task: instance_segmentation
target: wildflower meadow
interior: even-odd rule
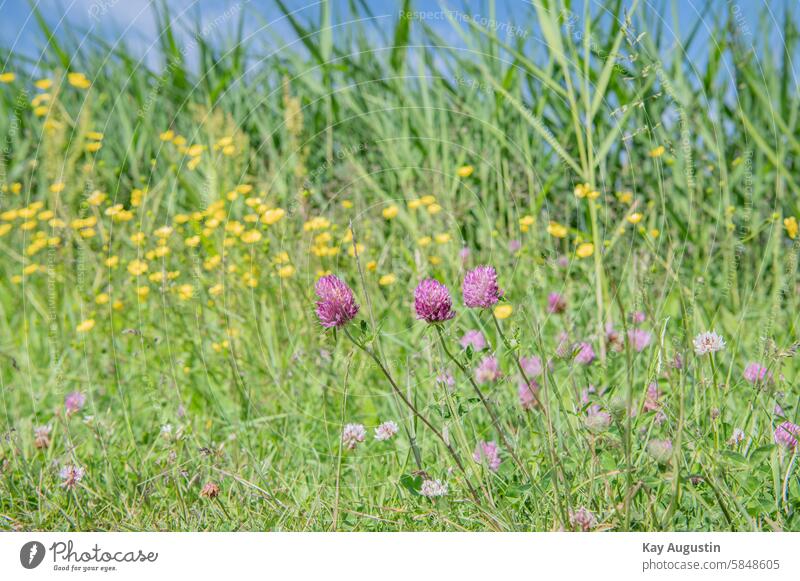
[[[799,15],[793,2],[763,3],[546,0],[504,3],[230,1],[202,4],[149,2],[145,32],[133,38],[114,25],[115,2],[95,2],[64,18],[36,3],[26,4],[25,32],[3,28],[0,46],[0,531],[799,531],[800,519],[798,348],[800,175]]]

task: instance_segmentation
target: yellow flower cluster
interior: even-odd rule
[[[586,198],[590,200],[596,200],[600,195],[599,191],[591,187],[590,183],[583,183],[576,186],[574,190],[574,195],[578,198]]]

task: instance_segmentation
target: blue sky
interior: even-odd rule
[[[143,62],[156,66],[155,50],[148,52],[158,33],[151,5],[154,0],[34,0],[57,35],[72,35],[79,40],[88,38],[87,34],[100,35],[112,43],[121,39],[134,50],[145,52]],[[277,38],[290,43],[294,38],[289,26],[273,0],[166,0],[174,18],[190,27],[198,21],[213,28],[215,36],[230,33],[236,25],[240,10],[246,11],[248,30],[274,45]],[[714,0],[710,9],[703,0],[677,0],[675,5],[681,30],[684,34],[698,19],[702,20],[701,38],[709,40],[707,31],[730,6],[735,6],[738,13],[737,24],[756,35],[760,16],[771,21],[776,44],[784,7],[791,6],[796,15],[800,13],[797,0]],[[43,41],[27,0],[0,0],[0,46],[10,48],[35,58],[41,53]],[[397,18],[400,2],[396,0],[369,0],[369,4],[376,17],[375,26],[391,31]],[[531,10],[530,2],[523,0],[499,0],[497,4],[497,19],[511,23],[518,22]],[[662,17],[671,28],[673,21],[671,0],[645,0],[639,5],[654,18]],[[290,9],[295,10],[302,21],[318,15],[318,2],[307,0],[285,0]],[[474,14],[489,15],[488,4],[485,0],[458,0],[445,3],[451,9],[462,9],[465,5]],[[445,4],[435,1],[416,0],[413,4],[414,11],[438,11]],[[458,42],[445,19],[432,23],[447,41]],[[348,0],[333,0],[334,11],[340,18],[347,13]],[[591,0],[594,9],[602,10],[602,2]],[[697,50],[702,53],[704,48],[700,42]],[[575,1],[574,6],[582,6],[581,1]]]

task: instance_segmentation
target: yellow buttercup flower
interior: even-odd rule
[[[140,300],[144,300],[148,297],[150,292],[150,288],[147,286],[139,286],[136,290],[137,298]]]
[[[319,245],[323,245],[328,243],[332,241],[333,237],[329,232],[324,232],[314,237],[315,244]]]
[[[654,158],[660,157],[664,154],[666,150],[664,146],[660,145],[653,149],[648,152],[649,157]]]
[[[283,266],[278,269],[278,276],[281,278],[289,278],[294,275],[296,270],[294,266],[290,264]]]
[[[203,266],[205,270],[212,270],[218,266],[221,262],[221,255],[215,255],[210,257],[204,261]]]
[[[793,216],[783,219],[784,226],[788,235],[790,239],[795,239],[798,234],[798,223],[797,219]]]
[[[67,77],[69,84],[76,88],[83,89],[87,89],[91,86],[91,82],[86,78],[84,74],[80,73],[68,73]]]
[[[437,234],[435,237],[435,241],[439,244],[445,244],[451,241],[451,235],[448,233],[440,233],[442,234]]]
[[[220,138],[215,144],[213,149],[218,150],[224,148],[230,145],[232,145],[233,141],[233,137],[228,136]]]
[[[14,72],[6,72],[1,74],[0,75],[0,83],[10,83],[14,81],[16,77]]]
[[[465,165],[460,167],[456,171],[458,177],[462,178],[466,178],[472,175],[474,171],[474,167],[470,165]]]
[[[566,238],[568,231],[566,227],[554,221],[550,221],[547,228],[547,232],[551,235],[557,238]]]
[[[576,255],[581,258],[586,258],[592,256],[594,252],[594,243],[583,243],[577,246]]]
[[[93,206],[98,206],[104,202],[107,198],[106,194],[98,190],[94,190],[87,199],[86,202]]]
[[[65,186],[65,185],[61,180],[50,185],[49,189],[51,193],[59,193],[64,190]]]
[[[575,187],[574,191],[574,195],[578,198],[585,198],[590,188],[588,182],[583,184],[579,184]]]
[[[78,230],[95,226],[97,221],[96,216],[90,216],[84,219],[75,219],[69,224],[73,229]]]
[[[109,295],[106,293],[99,293],[95,298],[95,303],[99,305],[104,305],[108,303],[110,299]]]
[[[243,233],[240,238],[244,242],[247,244],[253,244],[258,242],[262,239],[262,234],[257,230],[253,229]]]
[[[633,199],[633,192],[628,191],[617,192],[616,196],[619,202],[625,204],[630,204]]]
[[[634,212],[626,218],[629,223],[634,224],[634,225],[639,223],[643,219],[643,215],[641,213],[635,212]]]
[[[188,284],[184,284],[177,287],[177,291],[179,299],[184,301],[189,300],[193,297],[194,289],[192,285]]]
[[[499,319],[506,319],[511,316],[513,310],[513,306],[509,304],[499,304],[494,309],[494,316]]]
[[[223,291],[223,285],[221,284],[217,284],[211,287],[210,287],[208,292],[212,296],[216,296],[220,295]]]
[[[127,269],[130,274],[134,276],[138,276],[144,274],[148,269],[148,264],[140,259],[135,259],[128,263]]]
[[[52,79],[46,78],[37,80],[34,84],[35,87],[41,90],[48,90],[52,87],[53,83]]]
[[[305,222],[303,228],[304,231],[312,231],[325,229],[330,226],[330,221],[324,217],[318,216],[320,217],[315,217]]]
[[[272,225],[276,223],[282,219],[285,214],[285,210],[278,208],[267,210],[263,213],[261,217],[261,221],[267,225]]]
[[[429,236],[422,236],[424,237],[420,237],[417,241],[418,245],[422,247],[426,247],[432,243],[432,238]]]
[[[575,187],[574,191],[574,195],[579,198],[586,198],[592,200],[597,199],[600,195],[599,191],[593,189],[589,183],[583,183]]]
[[[396,217],[399,213],[399,209],[397,205],[392,205],[382,210],[382,214],[385,219],[390,220]]]
[[[348,246],[348,255],[352,257],[354,257],[356,252],[357,251],[360,257],[362,255],[365,249],[364,245],[360,243],[357,243],[355,249],[352,244]]]
[[[94,328],[95,324],[95,319],[87,319],[79,324],[76,328],[77,333],[86,333],[90,331]]]
[[[30,103],[33,108],[38,107],[44,103],[50,101],[51,95],[47,93],[42,93],[33,98]]]
[[[392,285],[396,282],[397,278],[395,274],[391,273],[380,276],[379,285],[384,286]]]
[[[430,205],[429,205],[427,209],[429,214],[433,215],[441,211],[443,209],[442,208],[439,204],[435,203]]]
[[[155,230],[154,233],[157,238],[166,238],[170,236],[173,232],[173,228],[169,226],[162,226]]]
[[[124,222],[132,220],[134,216],[132,211],[127,210],[123,210],[118,212],[114,215],[112,219],[117,222]]]
[[[26,254],[29,256],[33,256],[43,249],[47,244],[47,239],[39,237],[30,244],[26,250]]]
[[[204,150],[204,146],[200,144],[194,144],[188,148],[186,152],[189,156],[194,157],[201,155]]]

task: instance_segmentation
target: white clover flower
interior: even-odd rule
[[[385,441],[391,439],[399,430],[398,426],[395,422],[391,421],[386,421],[381,424],[375,428],[375,433],[374,438],[379,441]]]
[[[693,341],[695,353],[700,356],[717,352],[722,350],[726,347],[723,337],[712,331],[698,334]]]
[[[432,480],[428,479],[423,481],[420,491],[421,495],[429,498],[440,497],[446,495],[448,491],[448,487],[447,484],[443,483],[439,480]]]
[[[735,445],[743,441],[745,437],[744,431],[740,428],[734,428],[731,437],[727,442],[731,445]]]
[[[343,430],[342,442],[347,449],[351,450],[355,449],[357,445],[365,440],[366,434],[366,430],[362,424],[346,424]]]
[[[68,465],[63,467],[59,474],[62,479],[61,487],[71,490],[77,487],[78,483],[84,478],[85,471],[82,467],[74,465]]]

